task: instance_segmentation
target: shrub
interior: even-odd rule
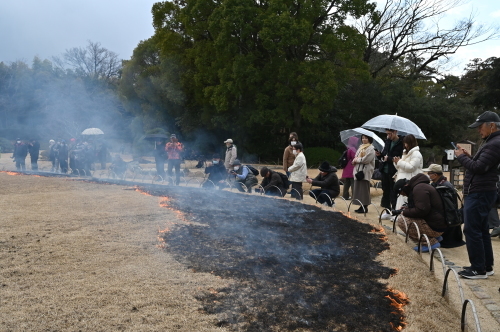
[[[312,168],[317,167],[324,161],[330,162],[330,165],[337,167],[338,161],[341,155],[341,153],[331,148],[323,147],[314,147],[310,148],[304,148],[304,154],[306,158],[308,168]]]
[[[3,153],[9,153],[13,152],[13,145],[11,141],[7,139],[3,138],[0,138],[0,152]]]

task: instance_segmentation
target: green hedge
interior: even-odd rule
[[[338,161],[342,153],[335,150],[331,148],[323,147],[314,147],[310,148],[304,148],[304,154],[306,158],[308,168],[312,168],[317,167],[324,161],[330,162],[330,165],[337,167]]]

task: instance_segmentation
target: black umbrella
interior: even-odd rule
[[[155,141],[159,140],[168,139],[168,136],[163,134],[150,134],[142,137],[141,139],[151,141]]]

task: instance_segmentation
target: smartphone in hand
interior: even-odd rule
[[[459,150],[458,149],[454,142],[451,142],[451,144],[454,148],[455,150]]]

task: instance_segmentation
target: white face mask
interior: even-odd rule
[[[295,141],[291,141],[291,145],[293,146],[298,143]]]
[[[293,150],[293,154],[296,155],[297,155],[297,150]]]
[[[17,141],[18,144],[22,143],[20,142],[22,141]]]
[[[238,166],[234,166],[234,168],[232,168],[236,171],[239,170],[240,167]]]
[[[218,164],[218,160],[213,160],[213,164],[216,165]]]

